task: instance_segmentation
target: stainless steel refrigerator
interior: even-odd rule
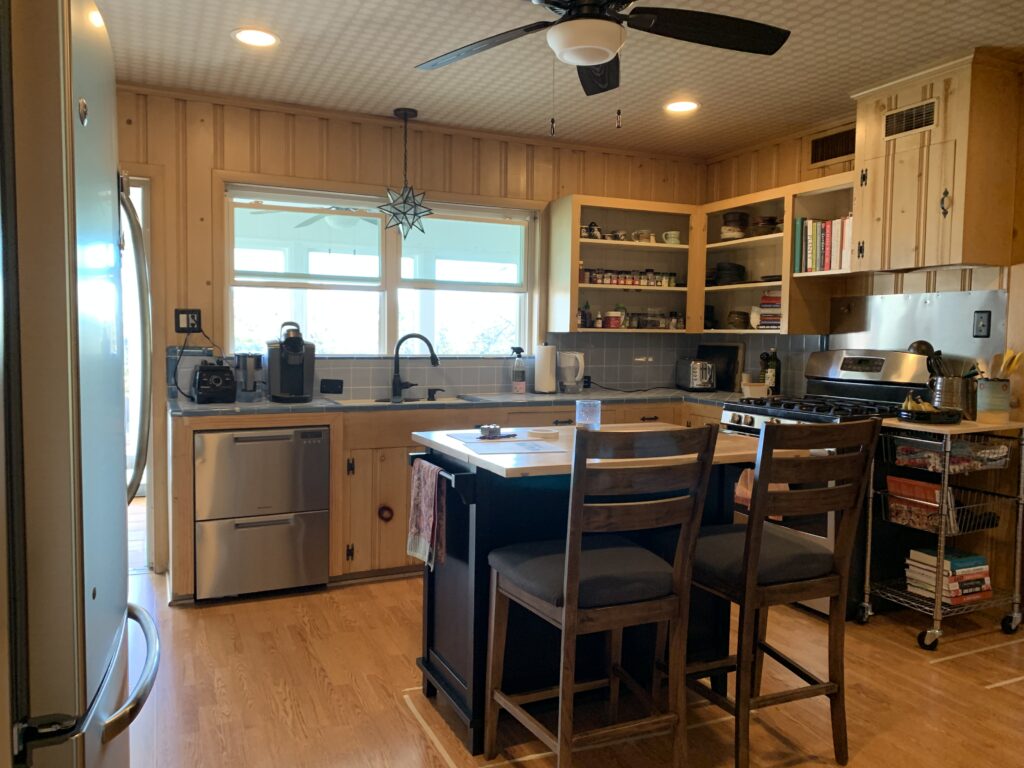
[[[3,236],[2,388],[3,454],[0,592],[7,611],[0,611],[0,679],[8,695],[0,695],[0,714],[9,718],[0,750],[0,767],[11,754],[15,765],[103,768],[129,768],[128,727],[143,706],[155,680],[160,652],[156,627],[145,611],[127,602],[124,365],[121,307],[115,83],[112,52],[102,17],[92,0],[0,0],[0,111],[2,162],[0,224]],[[141,676],[129,681],[127,657],[128,622],[139,622],[148,646]]]

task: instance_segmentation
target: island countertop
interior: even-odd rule
[[[535,441],[549,444],[558,451],[539,453],[479,453],[474,450],[473,443],[466,443],[451,435],[456,434],[472,434],[472,430],[412,432],[412,439],[417,443],[449,457],[478,468],[487,470],[503,478],[562,475],[571,473],[574,432],[575,426],[554,427],[558,434],[557,439]],[[746,435],[719,433],[714,458],[714,464],[730,464],[755,463],[758,446],[758,438]],[[661,431],[678,427],[661,424],[616,424],[602,426],[603,431],[645,430]],[[525,438],[527,430],[520,427],[516,432]]]

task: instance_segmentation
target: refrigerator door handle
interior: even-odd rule
[[[139,217],[129,195],[129,176],[123,172],[119,179],[119,193],[120,203],[126,213],[131,233],[132,245],[136,260],[136,271],[140,308],[140,321],[142,341],[141,363],[142,367],[139,423],[133,471],[127,487],[128,504],[134,499],[139,489],[148,459],[148,445],[150,437],[152,394],[152,307],[150,287],[150,272],[143,231]]]
[[[101,739],[103,743],[109,742],[129,727],[141,711],[153,688],[159,667],[160,653],[159,633],[155,622],[148,612],[140,606],[130,602],[127,606],[127,616],[141,627],[146,643],[146,660],[140,677],[131,692],[127,701],[112,715],[104,723]]]

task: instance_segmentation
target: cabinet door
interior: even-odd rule
[[[923,138],[912,146],[893,150],[864,164],[861,175],[867,182],[854,189],[855,225],[857,233],[853,268],[857,270],[903,270],[929,266],[941,266],[951,263],[951,247],[954,201],[952,197],[956,146],[955,139],[930,145]],[[863,255],[858,257],[856,248],[863,244]]]
[[[352,573],[371,570],[374,566],[373,559],[374,520],[376,519],[375,498],[375,451],[368,449],[347,451],[345,455],[346,473],[344,477],[345,489],[344,496],[345,502],[344,573]]]
[[[400,568],[415,563],[406,553],[409,525],[410,477],[409,454],[416,447],[396,447],[376,450],[376,495],[373,517],[375,536],[374,569]]]

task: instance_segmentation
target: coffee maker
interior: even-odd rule
[[[303,340],[300,327],[297,323],[290,321],[282,324],[279,338],[268,342],[268,384],[270,399],[277,402],[294,403],[310,402],[312,398],[314,376],[315,344]]]

